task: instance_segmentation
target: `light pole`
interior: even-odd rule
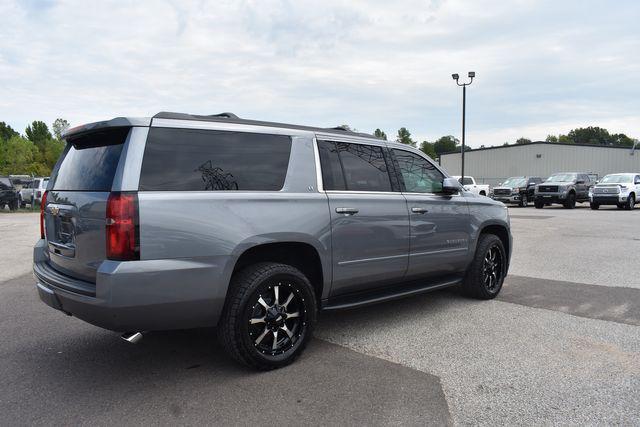
[[[464,178],[464,170],[465,148],[465,123],[466,101],[466,87],[472,83],[475,76],[475,72],[471,71],[467,73],[470,80],[468,83],[459,83],[459,74],[452,74],[452,78],[455,80],[457,85],[463,87],[463,99],[462,122],[462,135],[461,158],[461,183],[463,186]]]

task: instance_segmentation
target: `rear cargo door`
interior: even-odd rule
[[[106,257],[105,221],[106,205],[128,133],[131,128],[115,128],[94,132],[70,139],[51,179],[53,183],[47,197],[47,204],[45,208],[45,231],[51,267],[65,274],[81,280],[95,282],[97,268]]]

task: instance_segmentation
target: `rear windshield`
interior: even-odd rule
[[[52,177],[53,183],[52,189],[63,191],[83,191],[104,192],[111,191],[112,184],[126,137],[128,129],[116,129],[88,135],[69,141],[69,146],[60,163],[56,174]]]
[[[140,191],[234,191],[238,190],[263,191],[278,191],[282,189],[288,166],[292,140],[287,136],[236,132],[162,128],[151,128],[145,149],[139,187]]]
[[[0,178],[0,190],[8,190],[12,189],[12,185],[9,179],[7,178]]]

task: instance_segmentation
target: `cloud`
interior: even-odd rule
[[[230,110],[243,117],[324,126],[347,123],[364,132],[380,127],[390,135],[405,125],[417,139],[433,139],[445,134],[460,135],[461,94],[449,74],[476,70],[478,77],[468,89],[468,141],[471,146],[498,144],[521,136],[537,139],[581,125],[610,123],[612,131],[640,137],[640,40],[635,29],[640,4],[631,0],[618,2],[614,9],[608,2],[494,1],[459,2],[455,1],[304,1],[171,1],[145,2],[4,1],[0,5],[0,14],[8,18],[0,29],[0,88],[0,118],[21,130],[33,119],[53,120],[63,116],[75,124],[122,115],[147,116],[165,110],[207,114]]]

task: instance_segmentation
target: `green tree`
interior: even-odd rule
[[[374,131],[374,136],[381,139],[386,140],[387,140],[387,136],[385,132],[378,128]]]
[[[396,140],[397,142],[415,147],[416,143],[416,142],[411,139],[411,134],[405,127],[401,127],[398,131]]]
[[[515,144],[518,145],[531,143],[532,142],[531,140],[527,138],[522,137],[518,139],[517,139]]]
[[[43,165],[35,161],[37,150],[32,142],[20,136],[14,136],[2,144],[2,158],[0,158],[0,173],[4,175],[13,174],[39,174],[47,169]]]
[[[634,144],[634,140],[631,138],[622,133],[619,134],[613,134],[612,133],[611,138],[613,145],[632,147]]]
[[[558,141],[559,143],[570,144],[574,144],[575,142],[573,139],[566,135],[560,134],[558,137]]]
[[[420,145],[419,149],[423,152],[430,157],[435,160],[437,156],[434,146],[434,143],[431,143],[427,141],[423,141]]]
[[[577,144],[588,144],[611,145],[614,141],[607,129],[589,126],[585,128],[577,128],[570,131],[567,136]]]
[[[42,152],[44,151],[44,146],[46,141],[50,140],[52,136],[46,124],[42,121],[35,121],[25,129],[25,133],[28,140],[35,144],[38,149]]]
[[[545,141],[551,143],[557,143],[558,141],[558,137],[554,135],[547,135]]]
[[[19,136],[19,133],[17,132],[12,128],[4,122],[0,122],[0,141],[5,140],[3,141],[7,141],[10,139],[15,136]]]
[[[443,136],[434,142],[434,150],[437,156],[439,156],[443,153],[449,152],[460,151],[459,140],[451,135]]]
[[[57,118],[52,125],[52,127],[55,138],[59,140],[62,139],[62,134],[68,129],[70,125],[68,121],[66,119],[58,118]]]

